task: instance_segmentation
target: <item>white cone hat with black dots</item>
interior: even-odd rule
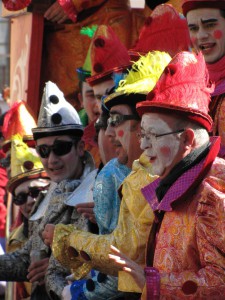
[[[46,83],[44,91],[42,98],[42,101],[38,119],[37,127],[32,129],[33,135],[35,140],[44,137],[48,136],[63,135],[71,135],[79,137],[83,136],[83,127],[78,114],[76,110],[70,103],[65,100],[63,93],[59,89],[53,82],[50,81]]]

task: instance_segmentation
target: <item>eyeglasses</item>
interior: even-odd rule
[[[146,138],[147,141],[155,142],[157,139],[157,138],[168,135],[173,134],[181,133],[185,131],[185,129],[181,129],[179,130],[170,132],[161,134],[157,134],[149,132],[147,133],[142,132],[138,133],[137,132],[137,136],[140,140]]]
[[[116,114],[110,114],[110,116],[107,122],[108,126],[116,127],[120,125],[122,123],[127,120],[139,120],[139,117],[135,115],[125,115],[114,113]]]
[[[36,145],[36,150],[38,154],[39,154],[41,158],[48,158],[51,152],[52,151],[55,155],[59,156],[63,156],[67,154],[71,151],[72,147],[75,143],[75,141],[66,141],[56,140],[53,145],[48,145],[44,144],[37,146]]]
[[[42,187],[29,187],[28,190],[30,191],[26,192],[22,192],[17,195],[13,197],[13,202],[14,204],[19,206],[25,204],[27,202],[28,196],[33,197],[31,198],[36,199],[41,191],[47,190],[49,185]]]

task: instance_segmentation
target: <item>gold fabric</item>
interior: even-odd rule
[[[130,174],[124,181],[122,185],[122,198],[118,223],[117,227],[111,234],[105,235],[96,235],[86,232],[75,230],[73,226],[66,226],[60,224],[56,225],[52,250],[55,257],[66,267],[72,269],[76,269],[79,262],[85,262],[87,269],[93,268],[105,273],[112,275],[117,275],[118,269],[112,261],[108,257],[110,250],[110,245],[114,245],[139,264],[144,265],[145,261],[145,249],[146,243],[153,220],[154,216],[152,211],[149,205],[144,198],[141,192],[141,188],[145,186],[157,178],[154,176],[150,175],[150,165],[146,157],[143,154],[138,161],[133,162],[133,170]],[[129,285],[131,281],[127,281],[123,288],[128,291],[133,291],[133,286]],[[90,258],[89,262],[86,258]]]
[[[153,266],[159,270],[161,279],[160,284],[160,300],[184,299],[199,300],[207,299],[220,300],[224,299],[225,293],[225,211],[224,203],[225,196],[225,175],[224,171],[225,165],[225,161],[217,157],[208,175],[203,181],[195,193],[179,203],[173,211],[165,213],[159,233],[158,233]],[[196,287],[196,291],[189,295],[183,291],[185,285],[189,287],[189,291]],[[141,298],[147,300],[145,288]]]

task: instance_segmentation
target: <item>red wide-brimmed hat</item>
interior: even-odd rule
[[[169,53],[171,57],[175,56],[178,52],[183,51],[189,51],[191,48],[191,43],[186,19],[174,9],[174,7],[168,4],[163,4],[157,6],[146,20],[146,21],[140,32],[140,34],[135,46],[128,51],[132,61],[136,61],[140,56],[140,54],[143,55],[151,51],[155,51],[155,50],[167,52]]]
[[[210,8],[225,9],[225,0],[189,0],[183,0],[182,7],[183,13],[186,17],[186,15],[190,10],[192,10],[200,8]]]
[[[120,41],[110,26],[100,25],[97,29],[93,38],[90,45],[91,70],[91,76],[85,80],[92,86],[98,83],[108,79],[112,76],[113,72],[120,72],[127,69],[131,64],[127,49]]]
[[[137,110],[141,117],[144,113],[153,112],[170,113],[174,112],[200,124],[209,131],[211,130],[212,120],[208,113],[209,109],[210,95],[214,89],[214,85],[210,81],[203,55],[201,53],[195,54],[188,52],[181,52],[175,56],[165,69],[155,87],[147,96],[146,100],[137,104]]]

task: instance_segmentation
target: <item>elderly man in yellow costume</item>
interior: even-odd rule
[[[82,272],[86,266],[86,272],[93,268],[95,268],[105,273],[113,275],[117,275],[117,268],[109,261],[108,254],[110,250],[110,245],[113,244],[121,248],[140,264],[144,265],[144,251],[147,238],[153,219],[152,211],[147,203],[141,195],[140,188],[155,179],[156,177],[150,175],[150,165],[143,154],[138,161],[134,161],[131,174],[124,181],[121,190],[122,200],[117,228],[110,234],[100,236],[86,233],[75,229],[74,225],[67,226],[59,225],[55,227],[54,241],[52,247],[54,256],[65,266],[71,268],[74,273],[75,278],[79,279],[87,273],[80,273],[79,265],[84,262]],[[127,149],[134,151],[135,147],[129,143],[129,135],[124,122],[127,108],[126,102],[136,102],[140,99],[145,99],[146,95],[145,85],[153,88],[156,81],[165,66],[170,61],[170,57],[167,53],[156,52],[154,53],[149,53],[146,57],[142,57],[133,67],[125,79],[121,81],[119,87],[115,93],[111,94],[105,98],[104,104],[110,111],[110,116],[109,123],[106,134],[110,135],[114,135],[114,139],[127,144]],[[122,290],[132,292],[139,292],[140,290],[134,287],[130,280],[122,280]],[[120,155],[120,149],[118,145],[117,153]],[[137,138],[136,143],[139,143]]]

